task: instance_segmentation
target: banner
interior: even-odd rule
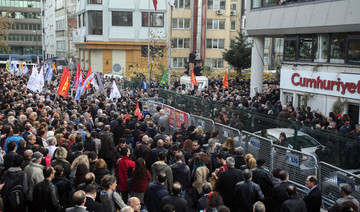
[[[175,110],[175,117],[176,123],[175,127],[180,129],[181,128],[181,124],[184,123],[188,124],[188,122],[189,118],[188,113],[184,112],[185,111]]]
[[[111,88],[110,99],[117,98],[117,99],[122,97],[121,96],[121,95],[119,90],[114,80]]]
[[[174,121],[175,115],[175,109],[171,107],[164,105],[163,108],[165,111],[169,118],[169,126],[172,127],[176,127],[175,124],[175,119]]]
[[[33,91],[34,92],[40,92],[40,77],[38,72],[36,68],[35,67],[32,71],[32,73],[29,79],[27,86],[28,89]]]

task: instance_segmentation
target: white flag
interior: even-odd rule
[[[168,2],[173,8],[174,6],[174,0],[168,0]]]
[[[27,87],[28,89],[34,91],[34,92],[38,92],[38,84],[37,86],[38,73],[37,68],[33,67],[31,75],[28,82]]]
[[[99,87],[96,81],[96,79],[93,79],[90,84],[92,84],[95,88],[96,91],[100,90],[99,89]]]
[[[111,88],[110,99],[117,98],[121,98],[121,95],[119,90],[114,80]]]
[[[37,81],[38,83],[38,88],[39,92],[41,92],[43,88],[44,84],[44,73],[43,71],[44,67],[42,66],[39,74],[38,75]]]

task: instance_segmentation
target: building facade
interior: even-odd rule
[[[80,68],[87,69],[90,67],[95,71],[105,73],[114,73],[113,66],[118,63],[121,68],[118,73],[124,74],[130,68],[136,66],[142,57],[147,57],[148,37],[152,40],[159,38],[166,40],[168,25],[167,1],[158,1],[157,10],[154,9],[152,1],[136,0],[129,1],[127,0],[79,0],[76,9],[78,27],[75,46],[78,50]],[[150,27],[147,26],[150,21]],[[166,41],[162,45],[166,45]]]
[[[346,107],[343,112],[349,114],[352,124],[359,123],[360,89],[360,1],[354,0],[314,0],[308,1],[296,0],[267,1],[263,0],[248,0],[246,32],[249,36],[253,37],[254,43],[252,53],[251,94],[254,95],[256,91],[262,91],[263,62],[264,54],[264,37],[279,37],[284,38],[283,57],[280,82],[281,98],[282,103],[292,102],[295,107],[304,104],[304,100],[307,99],[306,104],[311,106],[312,110],[319,110],[326,116],[332,111],[334,104],[342,104]]]
[[[8,38],[7,36],[8,43],[11,48],[11,53],[0,52],[0,60],[6,60],[11,56],[14,60],[30,62],[36,63],[38,56],[42,61],[42,37],[41,14],[41,4],[40,0],[25,1],[21,0],[13,1],[15,0],[0,0],[0,5],[1,15],[4,16],[8,15],[12,22],[12,28],[8,30]]]
[[[186,66],[190,52],[194,50],[198,52],[198,58],[204,61],[206,66],[211,68],[211,70],[230,68],[222,58],[222,52],[230,47],[230,43],[235,40],[238,31],[240,31],[242,16],[241,0],[174,0],[174,8],[171,16],[172,18],[172,50],[171,54],[172,60],[172,68],[177,68],[182,69]]]
[[[42,0],[41,2],[42,18],[43,42],[42,40],[43,54],[45,60],[56,56],[56,44],[55,23],[55,5],[56,5],[55,1],[50,1]]]

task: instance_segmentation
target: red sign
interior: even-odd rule
[[[171,107],[169,107],[165,105],[164,104],[163,108],[165,111],[169,118],[169,126],[171,126],[175,127],[175,119],[174,121],[175,113],[175,109]]]
[[[180,128],[179,129],[181,128],[181,124],[184,123],[188,123],[188,120],[189,118],[187,113],[182,111],[177,110],[175,111],[176,121],[176,128]]]

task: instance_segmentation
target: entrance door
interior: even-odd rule
[[[359,123],[359,105],[349,104],[348,107],[348,115],[350,116],[351,122],[351,128],[354,129],[355,125]]]

